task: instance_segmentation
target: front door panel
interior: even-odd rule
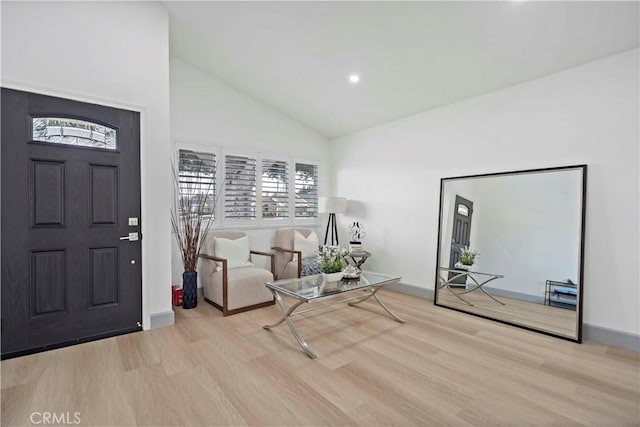
[[[139,113],[3,88],[2,96],[2,358],[140,329],[142,308],[141,301],[141,241],[119,240],[130,232],[139,232],[139,226],[128,226],[128,217],[140,218]]]

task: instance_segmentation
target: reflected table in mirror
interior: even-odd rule
[[[460,269],[440,267],[439,278],[441,282],[439,289],[446,288],[455,296],[468,305],[473,306],[473,304],[461,296],[477,290],[479,290],[490,298],[500,304],[505,305],[505,303],[497,299],[485,290],[483,286],[496,279],[502,278],[505,276],[499,274],[487,273]],[[454,281],[461,278],[467,278],[471,279],[472,283],[466,283],[463,291],[456,292],[451,285],[455,283]],[[443,278],[443,273],[450,277],[447,279]],[[473,287],[468,288],[469,284]]]
[[[315,359],[316,355],[307,342],[297,330],[292,320],[293,316],[336,304],[347,302],[349,306],[355,306],[372,298],[397,322],[404,323],[404,321],[389,309],[380,299],[378,293],[383,287],[389,284],[398,282],[401,278],[396,276],[390,276],[369,272],[362,272],[357,280],[343,280],[335,282],[326,282],[323,275],[306,276],[301,278],[281,280],[266,283],[266,287],[273,293],[275,299],[283,314],[282,318],[274,324],[262,326],[263,328],[269,330],[285,322],[301,347],[310,358]],[[305,310],[295,311],[301,304],[331,299],[344,294],[354,295],[331,302],[319,305]],[[282,296],[291,297],[298,300],[288,307]]]

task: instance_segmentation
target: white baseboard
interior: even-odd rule
[[[407,284],[400,282],[388,285],[384,288],[406,294],[426,299],[433,301],[434,297],[434,293],[433,289],[429,289],[412,285]]]
[[[159,313],[151,314],[150,319],[150,329],[154,329],[173,325],[175,322],[175,315],[173,311],[163,312]]]
[[[624,348],[636,352],[640,352],[640,335],[638,335],[589,324],[583,323],[583,339],[596,342],[610,346]]]

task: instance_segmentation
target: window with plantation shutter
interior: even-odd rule
[[[224,213],[225,219],[252,220],[256,220],[256,159],[253,157],[226,154],[225,157],[225,174]]]
[[[176,141],[177,202],[176,211],[183,215],[203,215],[209,219],[215,219],[217,227],[252,226],[278,226],[315,223],[318,219],[319,164],[314,161],[297,160],[282,154],[265,154],[249,151],[227,151],[224,147]]]
[[[288,168],[289,162],[281,160],[276,160],[263,158],[262,163],[262,178],[261,185],[262,196],[261,200],[262,204],[262,219],[284,219],[289,218],[289,199]]]
[[[209,216],[213,217],[215,213],[216,187],[216,157],[215,153],[200,152],[184,149],[179,149],[178,172],[179,211],[181,215],[192,214],[196,214],[200,211]]]
[[[316,164],[296,163],[295,164],[295,218],[300,219],[305,218],[314,219],[318,217],[318,167]]]

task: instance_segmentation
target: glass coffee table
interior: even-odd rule
[[[278,326],[286,321],[292,333],[301,347],[310,358],[315,359],[316,355],[305,340],[298,332],[293,324],[292,317],[306,312],[349,301],[349,306],[354,306],[372,298],[394,319],[401,323],[405,322],[394,313],[382,302],[377,294],[380,289],[389,284],[398,282],[402,277],[390,276],[369,272],[361,272],[359,279],[350,279],[326,283],[322,275],[315,275],[292,279],[280,280],[266,283],[266,287],[272,292],[278,305],[282,311],[283,317],[276,323],[262,327],[268,330]],[[345,296],[345,294],[354,295],[339,300],[319,305],[308,309],[295,312],[298,307],[304,303],[333,299],[338,296]],[[298,300],[288,307],[282,298],[282,294]]]

